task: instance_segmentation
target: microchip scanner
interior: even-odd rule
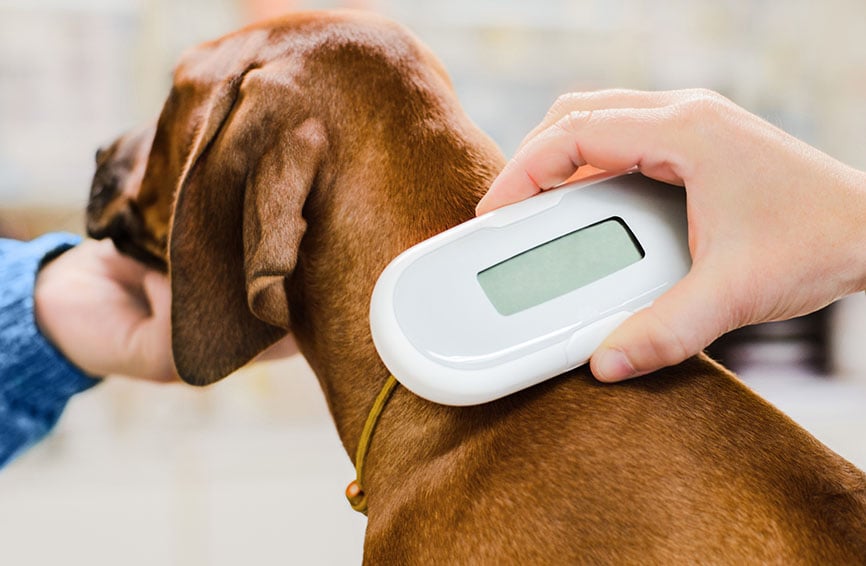
[[[395,258],[382,273],[372,294],[370,314],[373,341],[384,363],[402,385],[427,400],[450,405],[471,405],[491,401],[583,365],[610,332],[633,313],[648,306],[687,273],[691,265],[687,234],[685,189],[649,179],[636,172],[613,176],[605,175],[559,187],[475,218],[419,243]]]

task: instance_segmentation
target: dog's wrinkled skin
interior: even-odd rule
[[[473,216],[474,206],[504,162],[498,150],[464,115],[437,60],[403,29],[372,16],[341,12],[301,14],[251,27],[189,51],[176,69],[172,91],[160,116],[141,188],[133,203],[140,212],[130,234],[144,250],[167,258],[173,289],[173,345],[179,372],[189,382],[206,384],[222,378],[290,330],[320,381],[346,450],[353,455],[366,414],[388,374],[374,350],[368,328],[369,299],[376,278],[388,261],[412,244]],[[430,404],[399,387],[380,420],[367,462],[368,524],[364,557],[373,564],[773,563],[852,564],[866,560],[866,477],[742,385],[730,373],[702,356],[649,377],[617,385],[600,385],[582,368],[494,403],[459,409]],[[168,235],[168,248],[154,250]]]

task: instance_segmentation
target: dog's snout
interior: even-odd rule
[[[113,175],[100,175],[99,172],[94,176],[91,186],[90,196],[91,202],[95,199],[105,199],[117,194],[119,185],[119,181],[117,177]]]

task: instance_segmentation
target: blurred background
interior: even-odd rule
[[[81,232],[95,149],[121,132],[157,115],[167,91],[174,61],[184,48],[257,20],[293,10],[346,7],[379,11],[407,25],[441,57],[470,116],[510,154],[561,92],[620,87],[647,89],[709,87],[852,166],[866,169],[866,5],[862,0],[719,1],[715,2],[623,0],[329,1],[247,0],[0,0],[0,233],[25,239],[58,228]],[[17,565],[70,563],[143,565],[318,564],[359,564],[365,519],[350,510],[341,493],[354,473],[331,424],[316,380],[300,357],[253,366],[207,390],[112,380],[72,400],[54,435],[0,473],[0,561]],[[808,318],[739,331],[713,346],[713,354],[739,371],[744,380],[849,460],[866,467],[866,297],[861,293]]]

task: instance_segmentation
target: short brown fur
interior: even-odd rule
[[[319,379],[346,451],[353,455],[367,411],[388,374],[373,348],[368,326],[369,299],[375,279],[387,263],[410,245],[473,216],[474,206],[505,161],[495,145],[470,122],[458,104],[442,66],[428,50],[402,28],[374,16],[346,12],[300,14],[246,28],[188,52],[176,69],[173,89],[160,116],[141,189],[134,202],[141,216],[127,231],[167,246],[152,253],[157,261],[167,261],[173,288],[173,344],[179,371],[190,383],[207,384],[226,376],[290,330]],[[399,387],[380,420],[367,463],[369,515],[364,556],[372,564],[772,563],[779,564],[866,564],[866,476],[749,390],[724,368],[701,356],[646,378],[617,385],[600,385],[582,368],[501,400],[477,407],[453,408],[428,403]]]

